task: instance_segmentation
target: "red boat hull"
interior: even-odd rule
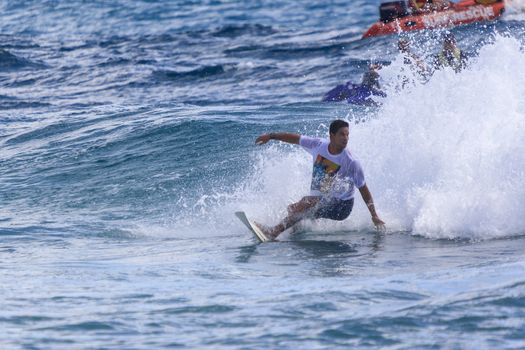
[[[482,21],[486,21],[495,20],[503,14],[505,8],[504,1],[486,5],[479,4],[472,0],[465,0],[455,4],[449,9],[425,14],[411,15],[396,19],[390,22],[386,23],[379,21],[372,25],[363,36],[363,38],[397,33],[407,31],[442,28]]]

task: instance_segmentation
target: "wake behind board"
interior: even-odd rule
[[[257,239],[261,242],[267,242],[271,240],[257,227],[254,222],[248,219],[244,211],[238,211],[240,212],[235,212],[235,214],[246,227],[252,232],[253,232]]]

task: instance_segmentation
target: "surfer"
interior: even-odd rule
[[[342,120],[335,120],[330,124],[329,133],[329,139],[314,138],[297,134],[280,132],[276,133],[263,134],[256,139],[256,144],[264,144],[272,140],[276,140],[300,145],[313,156],[313,169],[310,195],[304,197],[299,201],[288,206],[288,215],[274,227],[267,227],[258,224],[261,230],[269,237],[273,239],[288,228],[305,218],[323,218],[340,221],[346,219],[351,213],[354,202],[354,189],[358,188],[363,199],[368,208],[375,226],[379,229],[384,229],[385,224],[379,217],[376,212],[372,196],[365,182],[364,174],[360,164],[346,147],[349,139],[349,124]]]

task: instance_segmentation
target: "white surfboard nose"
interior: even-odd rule
[[[239,212],[235,212],[235,214],[241,221],[257,238],[260,242],[267,242],[271,240],[264,233],[253,221],[249,220],[245,213],[246,212],[240,211]]]

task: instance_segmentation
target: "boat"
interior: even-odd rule
[[[408,31],[443,28],[461,25],[481,21],[490,21],[499,18],[505,10],[505,4],[503,0],[463,0],[456,3],[452,3],[449,7],[443,10],[423,13],[411,13],[407,1],[390,1],[380,5],[380,20],[372,25],[364,34],[363,38],[385,35]]]

